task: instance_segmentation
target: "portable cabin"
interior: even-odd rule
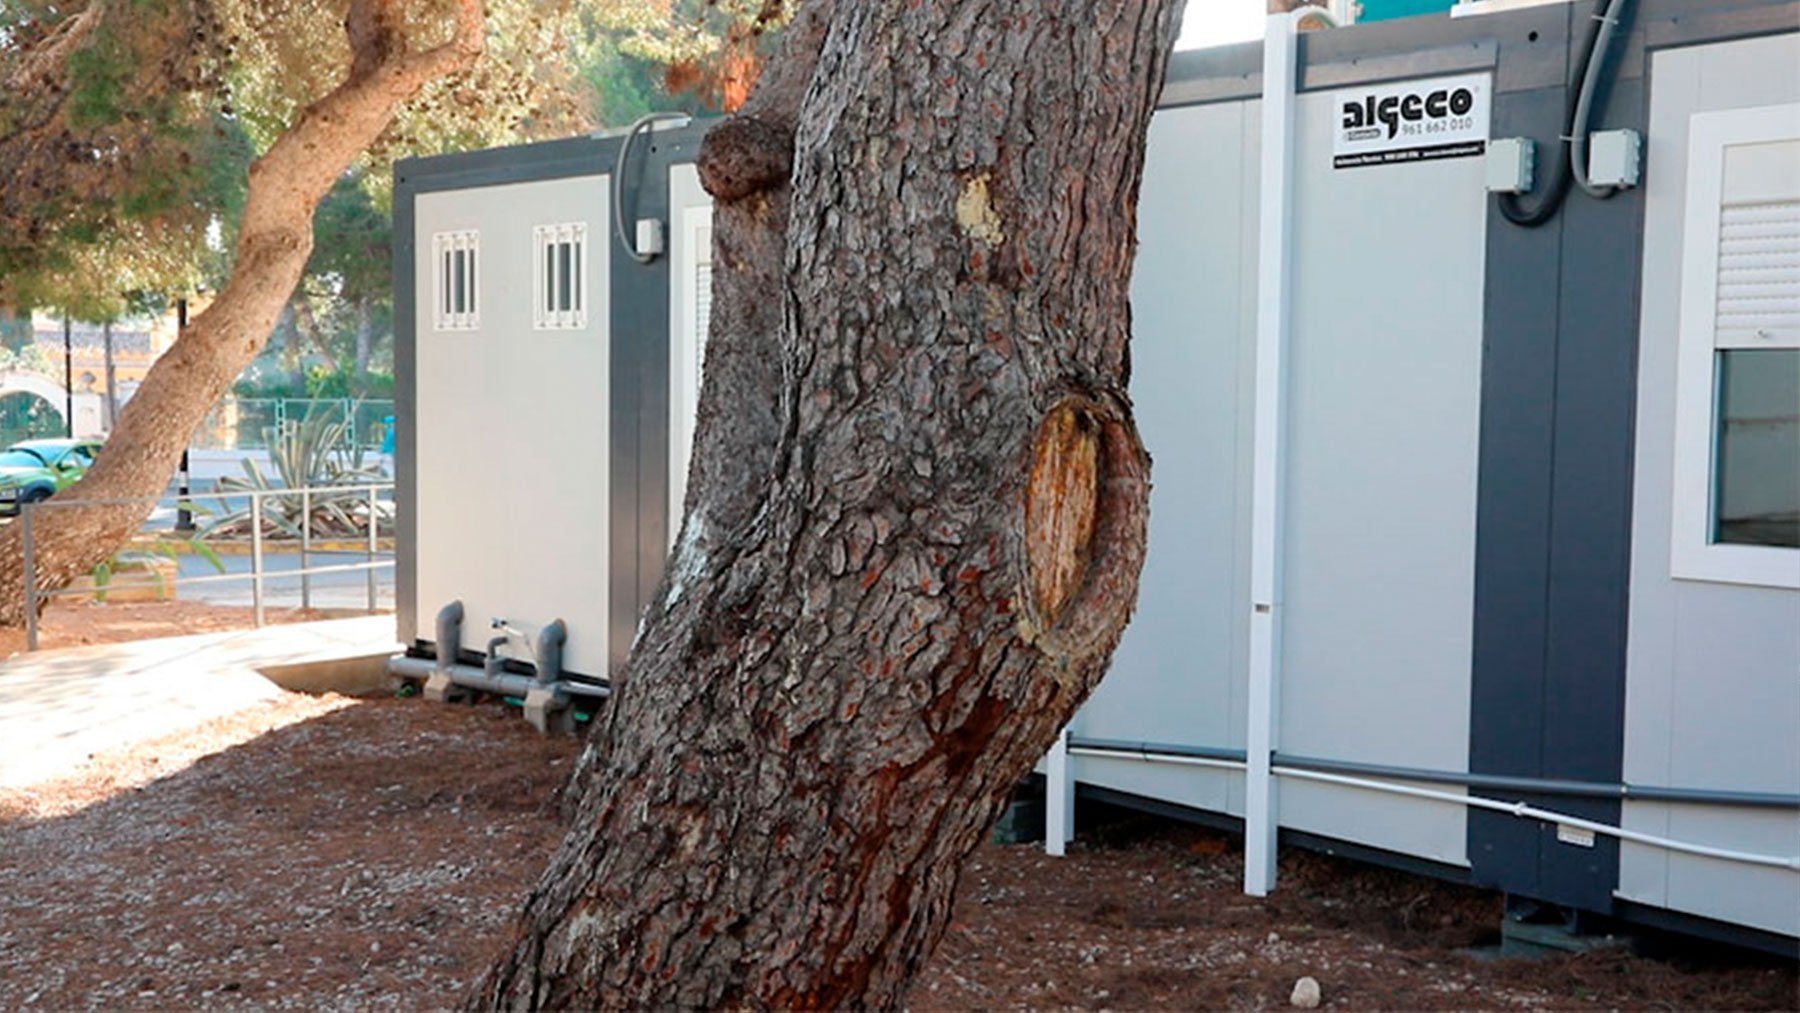
[[[1646,0],[1635,5],[1599,81],[1593,167],[1625,185],[1603,201],[1574,188],[1557,214],[1534,228],[1509,221],[1501,201],[1529,208],[1548,189],[1594,4],[1540,3],[1480,16],[1411,18],[1177,55],[1149,141],[1134,292],[1133,395],[1154,465],[1148,558],[1137,611],[1106,678],[1049,761],[1053,849],[1067,836],[1069,792],[1243,826],[1251,892],[1272,888],[1277,839],[1503,889],[1515,900],[1655,923],[1794,953],[1800,917],[1800,4]],[[1534,153],[1534,193],[1501,198],[1520,183],[1522,150]]]
[[[1149,141],[1134,292],[1134,402],[1155,463],[1149,553],[1136,614],[1105,680],[1046,760],[1050,848],[1061,850],[1077,799],[1102,799],[1243,829],[1249,892],[1273,889],[1277,841],[1503,889],[1515,905],[1635,920],[1793,954],[1800,937],[1800,7],[1786,0],[1640,0],[1630,10],[1596,81],[1588,181],[1615,187],[1606,200],[1573,188],[1554,216],[1523,226],[1557,174],[1595,5],[1554,0],[1478,0],[1443,13],[1305,34],[1273,30],[1266,41],[1176,55]],[[400,674],[536,697],[540,719],[602,686],[625,655],[662,563],[680,500],[706,318],[711,218],[692,166],[698,126],[406,161],[396,170],[399,550]]]
[[[438,678],[427,689],[442,696],[469,687],[518,696],[538,723],[569,716],[572,698],[604,696],[607,677],[628,653],[643,607],[655,588],[682,497],[710,288],[710,206],[692,163],[703,129],[683,122],[647,121],[633,132],[403,161],[395,169],[397,626],[409,656],[394,663],[397,675]]]

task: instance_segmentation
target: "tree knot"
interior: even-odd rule
[[[732,203],[782,185],[792,175],[793,135],[754,117],[736,116],[709,129],[703,140],[696,164],[702,185],[713,198],[721,203]]]
[[[1053,403],[1040,422],[1032,449],[1032,459],[1024,506],[1025,601],[1019,621],[1021,635],[1053,658],[1075,662],[1111,648],[1135,605],[1136,583],[1145,550],[1149,465],[1123,395],[1070,394]]]

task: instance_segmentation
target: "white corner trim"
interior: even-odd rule
[[[1275,888],[1277,872],[1278,808],[1271,764],[1276,739],[1280,660],[1282,593],[1281,583],[1286,425],[1286,358],[1290,324],[1291,235],[1293,211],[1293,145],[1297,99],[1297,20],[1307,9],[1270,16],[1264,41],[1258,258],[1258,281],[1252,451],[1250,600],[1245,603],[1249,628],[1247,688],[1245,854],[1244,890],[1259,897]]]

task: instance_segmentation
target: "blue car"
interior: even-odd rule
[[[17,443],[0,453],[0,515],[17,515],[22,504],[41,501],[78,480],[94,462],[101,445],[98,441],[70,439],[40,439]]]

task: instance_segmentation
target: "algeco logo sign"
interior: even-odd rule
[[[1341,168],[1474,156],[1484,153],[1488,133],[1491,84],[1487,75],[1468,75],[1460,77],[1411,82],[1338,92],[1336,99],[1338,118],[1333,149],[1334,167]]]
[[[1379,99],[1372,95],[1365,97],[1363,103],[1344,105],[1342,126],[1350,140],[1360,140],[1383,136],[1381,129],[1373,124],[1385,125],[1385,137],[1390,138],[1397,136],[1402,122],[1416,123],[1428,119],[1442,121],[1449,117],[1467,117],[1474,105],[1475,93],[1467,86],[1453,89],[1438,89],[1422,96],[1419,92],[1409,92],[1401,96],[1390,95]]]

